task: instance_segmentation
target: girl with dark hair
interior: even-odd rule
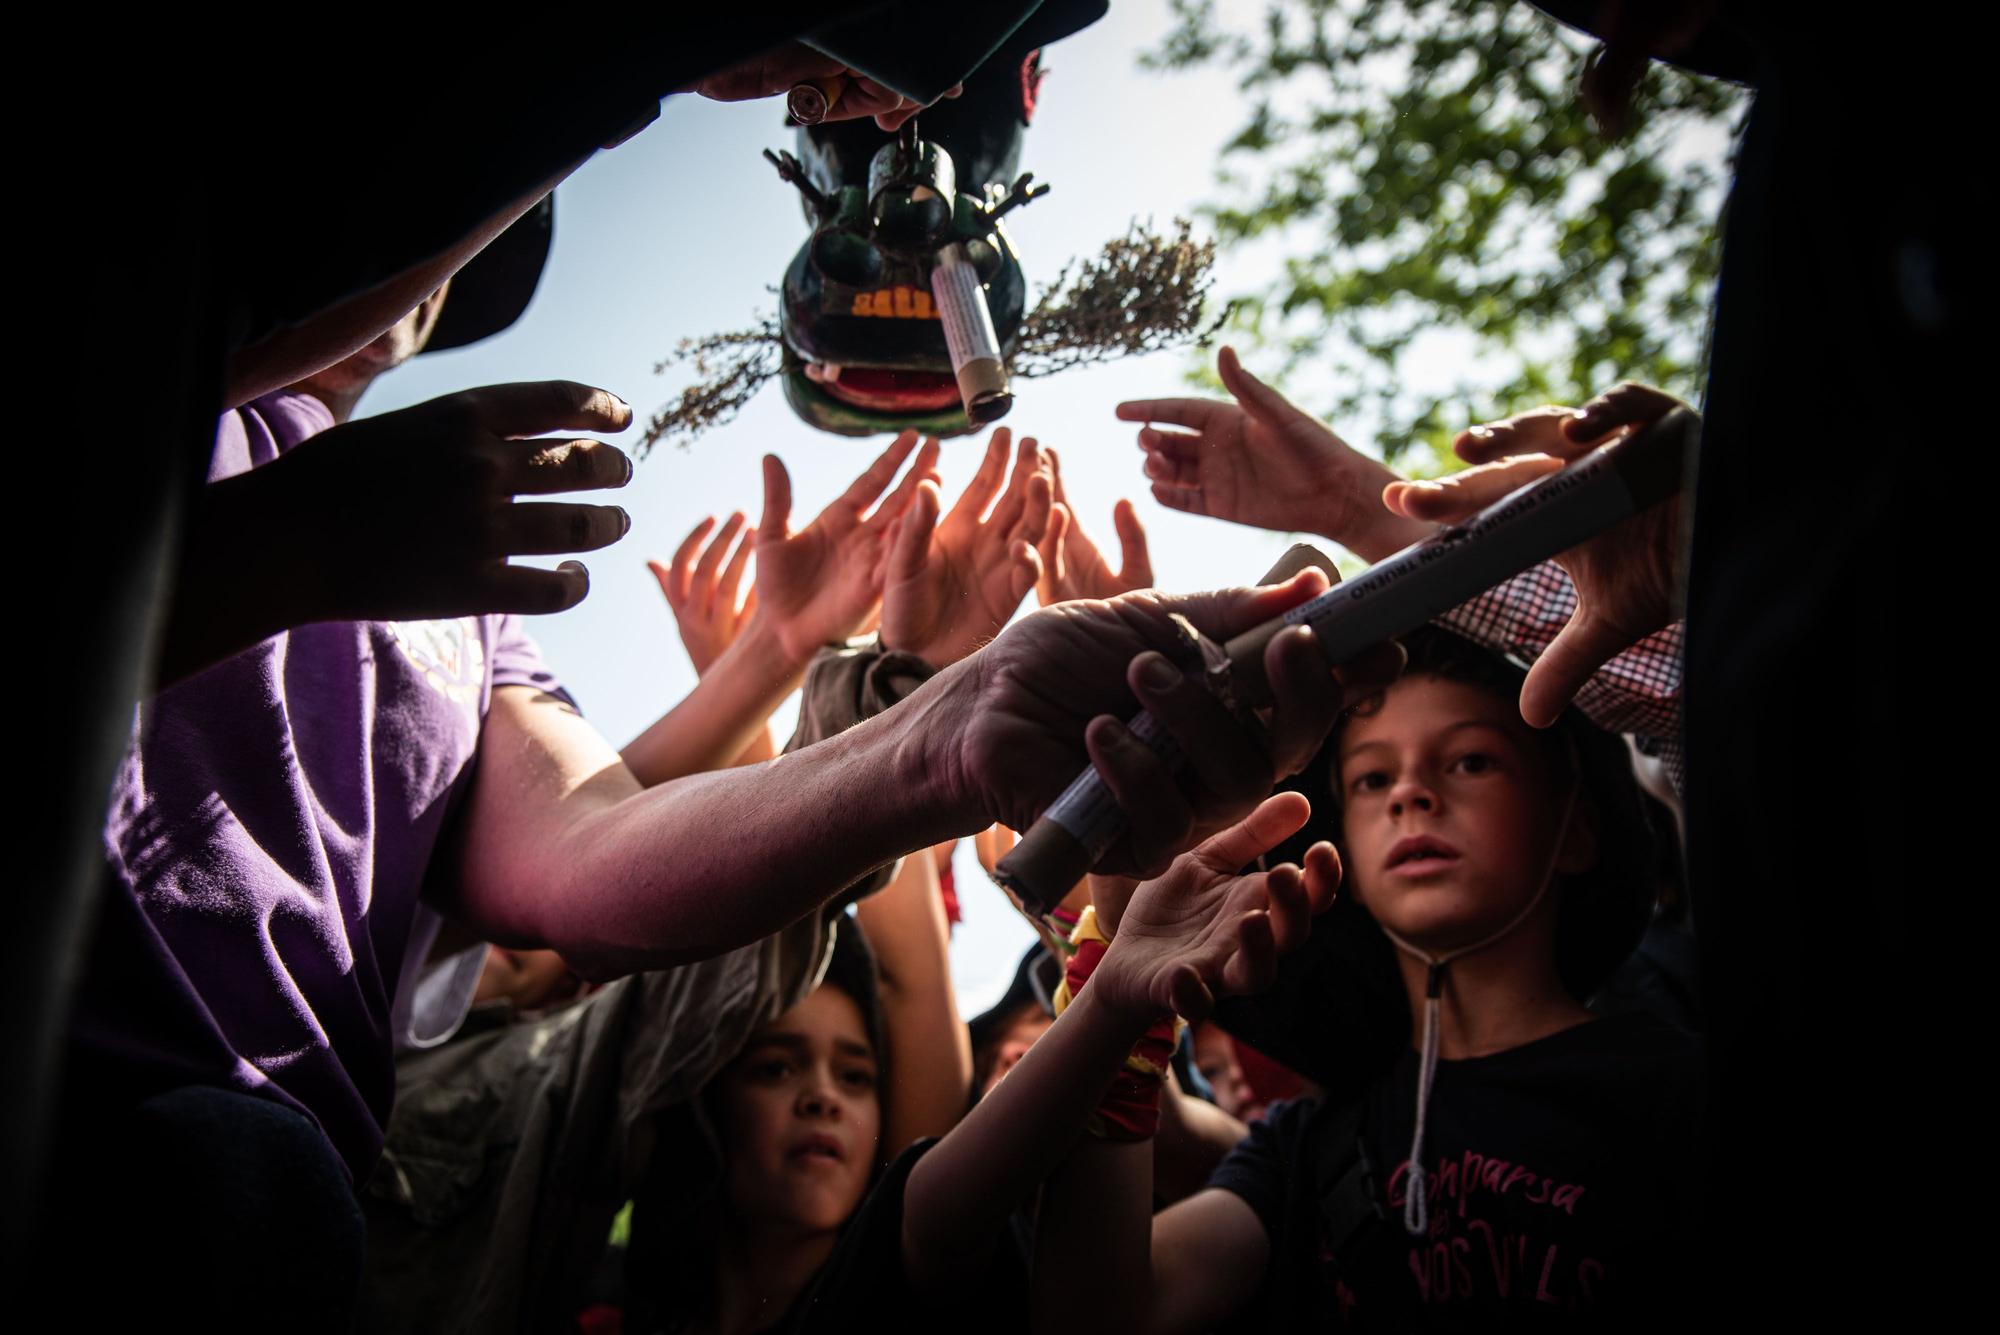
[[[858,938],[844,923],[826,981],[804,1002],[759,1029],[689,1111],[695,1126],[661,1130],[683,1148],[707,1147],[707,1173],[697,1177],[686,1154],[656,1156],[654,1177],[635,1207],[627,1269],[632,1291],[625,1328],[638,1331],[811,1332],[882,1329],[885,1317],[900,1327],[1016,1332],[1029,1324],[1028,1293],[1008,1232],[1010,1218],[1067,1148],[1064,1139],[1040,1134],[1033,1090],[1018,1098],[1004,1079],[945,1138],[914,1143],[868,1182],[882,1112],[883,1042],[874,1016],[872,969]],[[1193,897],[1179,922],[1206,924],[1196,956],[1219,977],[1267,977],[1278,951],[1302,940],[1311,906],[1330,900],[1338,872],[1331,848],[1323,845],[1299,867],[1240,876],[1234,871],[1303,824],[1305,802],[1283,794],[1187,855],[1142,890]],[[1056,1088],[1053,1118],[1080,1119],[1101,1090],[1041,1058],[1038,1044],[1016,1069],[1038,1071],[1037,1085]]]
[[[711,1081],[680,1124],[663,1129],[685,1153],[663,1153],[651,1187],[635,1202],[627,1274],[631,1289],[625,1325],[632,1330],[727,1333],[797,1329],[811,1305],[810,1294],[875,1179],[880,1162],[886,1058],[872,952],[851,919],[839,923],[823,982],[802,1001],[755,1030],[737,1056]],[[691,1160],[707,1159],[705,1189],[693,1191]]]

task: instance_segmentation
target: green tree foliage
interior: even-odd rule
[[[1221,156],[1218,200],[1204,211],[1226,252],[1271,247],[1283,260],[1280,278],[1240,298],[1235,319],[1249,346],[1283,351],[1288,380],[1308,366],[1335,378],[1328,419],[1346,429],[1371,431],[1386,456],[1417,472],[1449,466],[1449,436],[1468,423],[1547,402],[1577,402],[1623,378],[1641,379],[1685,396],[1694,395],[1719,252],[1717,230],[1732,124],[1745,99],[1740,89],[1655,66],[1635,97],[1632,132],[1615,143],[1596,131],[1575,96],[1588,41],[1525,4],[1503,0],[1272,0],[1255,26],[1220,19],[1211,0],[1175,0],[1176,27],[1145,63],[1162,70],[1218,64],[1237,72],[1251,111]],[[1413,345],[1453,330],[1460,361],[1451,384],[1418,389],[1407,382]]]

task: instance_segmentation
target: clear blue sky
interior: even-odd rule
[[[611,388],[644,416],[677,389],[651,371],[682,337],[744,327],[774,304],[773,288],[805,233],[794,195],[760,158],[761,149],[792,146],[777,102],[721,105],[676,96],[653,126],[615,151],[599,154],[558,190],[554,249],[535,301],[514,329],[468,349],[427,356],[385,378],[362,404],[362,415],[392,410],[477,384],[564,377]],[[1009,220],[1032,285],[1048,281],[1070,257],[1093,253],[1138,216],[1164,225],[1212,196],[1218,148],[1246,115],[1232,79],[1212,71],[1164,75],[1138,69],[1138,59],[1168,28],[1166,5],[1119,3],[1103,22],[1048,50],[1043,98],[1020,161],[1053,191]],[[803,523],[848,483],[884,443],[819,435],[795,420],[774,383],[734,422],[681,449],[657,449],[615,499],[633,514],[633,532],[617,546],[588,556],[593,592],[579,608],[532,623],[546,656],[608,739],[621,745],[684,695],[695,679],[645,561],[670,552],[703,515],[759,510],[761,454],[781,454],[794,477],[796,523]],[[1146,493],[1132,428],[1113,419],[1119,400],[1183,392],[1188,355],[1167,353],[1024,383],[1007,424],[1063,451],[1066,482],[1086,526],[1108,544],[1114,500],[1134,498],[1151,536],[1157,583],[1168,589],[1207,588],[1254,578],[1288,545],[1288,537],[1168,512]],[[952,947],[961,1006],[969,1016],[1000,995],[1031,935],[962,847],[956,868],[966,916]],[[1225,258],[1219,276],[1224,293],[1256,284],[1276,261],[1269,253]],[[943,465],[947,504],[977,462],[978,440],[950,442]],[[1223,8],[1253,16],[1262,5],[1227,0]]]

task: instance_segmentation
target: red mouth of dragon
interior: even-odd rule
[[[957,406],[961,398],[955,377],[948,372],[868,367],[841,367],[832,379],[823,375],[808,375],[820,389],[836,400],[858,408],[887,413],[906,413],[939,410]]]

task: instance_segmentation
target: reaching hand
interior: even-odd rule
[[[678,548],[670,564],[654,559],[647,561],[673,613],[685,648],[698,676],[705,674],[709,667],[734,640],[755,611],[756,592],[753,584],[739,607],[738,592],[746,566],[754,548],[753,536],[745,531],[746,516],[740,512],[732,514],[713,541],[703,544],[717,524],[712,516],[704,518]]]
[[[576,605],[588,591],[588,572],[576,561],[552,571],[508,564],[509,557],[595,550],[619,540],[631,525],[620,506],[514,502],[514,497],[624,486],[633,467],[622,451],[595,441],[525,439],[548,431],[622,431],[632,419],[629,407],[605,390],[554,380],[493,386],[448,395],[411,408],[333,427],[265,466],[212,487],[249,500],[254,524],[270,528],[307,563],[300,584],[312,606],[296,619],[381,620],[503,612],[550,613]]]
[[[824,118],[828,122],[873,117],[881,130],[893,132],[924,106],[866,78],[852,73],[845,65],[803,44],[793,41],[711,75],[684,89],[716,101],[743,101],[785,95],[796,83],[842,75],[846,80],[842,93]],[[945,99],[959,96],[962,91],[962,84],[944,92]]]
[[[988,648],[941,674],[905,703],[909,724],[924,740],[924,769],[964,829],[993,820],[1024,830],[1085,764],[1094,764],[1129,820],[1129,829],[1095,871],[1155,875],[1192,839],[1240,818],[1318,749],[1342,704],[1344,690],[1372,694],[1401,670],[1401,653],[1392,645],[1331,672],[1309,630],[1296,626],[1271,638],[1263,661],[1276,703],[1265,726],[1248,728],[1197,679],[1182,674],[1161,651],[1183,638],[1173,618],[1180,615],[1217,642],[1271,620],[1326,588],[1326,575],[1313,569],[1279,585],[1183,597],[1140,591],[1111,600],[1063,602],[1016,621]],[[1189,762],[1176,775],[1122,721],[1144,708],[1179,740]]]
[[[931,440],[918,449],[918,434],[910,430],[899,435],[889,448],[806,528],[795,533],[790,530],[791,489],[789,475],[775,454],[764,458],[765,506],[755,540],[758,600],[756,619],[768,624],[785,654],[802,664],[822,645],[843,641],[872,625],[880,603],[888,545],[896,522],[912,502],[924,481],[936,482],[937,443]],[[864,514],[889,485],[914,449],[917,456],[897,489],[870,514]]]
[[[1430,532],[1385,510],[1379,502],[1382,487],[1396,477],[1387,467],[1353,450],[1323,424],[1244,370],[1233,349],[1224,347],[1217,358],[1218,374],[1237,403],[1181,398],[1125,402],[1116,409],[1119,419],[1187,427],[1185,433],[1144,426],[1138,435],[1155,498],[1170,508],[1273,530],[1322,534],[1371,561],[1395,552]]]
[[[1120,541],[1121,566],[1114,572],[1093,539],[1085,532],[1065,492],[1056,451],[1045,450],[1053,485],[1054,505],[1039,549],[1042,573],[1035,587],[1040,605],[1082,598],[1108,598],[1153,585],[1153,575],[1145,531],[1130,500],[1120,499],[1113,508],[1114,526]]]
[[[1051,481],[1041,467],[1041,454],[1034,438],[1023,438],[1010,479],[1007,474],[1011,434],[1004,426],[993,432],[981,465],[950,512],[939,522],[940,497],[936,485],[920,485],[911,506],[902,516],[890,555],[883,597],[881,636],[884,646],[916,654],[937,668],[965,657],[1000,631],[1042,572],[1036,549],[1048,528],[1052,501]]]
[[[1319,842],[1307,851],[1304,869],[1287,864],[1266,872],[1240,875],[1241,869],[1303,827],[1311,809],[1306,799],[1295,792],[1269,796],[1243,820],[1176,858],[1165,874],[1138,887],[1125,906],[1110,947],[1088,984],[1099,1003],[1143,1016],[1168,1008],[1192,1022],[1206,1018],[1219,997],[1255,993],[1271,985],[1278,957],[1305,941],[1313,917],[1331,904],[1342,874],[1338,856],[1331,843]]]
[[[1682,508],[1677,497],[1652,507],[1556,558],[1575,584],[1578,602],[1570,621],[1531,667],[1522,688],[1521,715],[1537,727],[1552,725],[1592,674],[1629,646],[1666,626],[1675,618]],[[1459,456],[1478,466],[1433,482],[1394,482],[1384,490],[1385,505],[1414,519],[1450,523],[1465,518],[1535,478],[1550,473],[1613,438],[1645,427],[1681,403],[1658,389],[1627,382],[1577,408],[1546,407],[1461,433],[1454,446]]]

